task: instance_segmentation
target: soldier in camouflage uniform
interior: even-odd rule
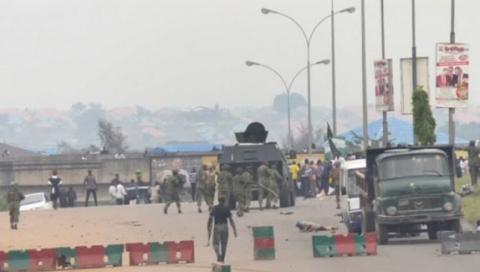
[[[208,171],[207,180],[207,185],[205,199],[205,201],[207,204],[210,212],[213,207],[216,189],[216,178],[217,176],[215,171],[215,167],[211,166]]]
[[[208,184],[209,175],[208,172],[208,168],[206,165],[202,165],[202,167],[198,174],[197,189],[197,193],[196,197],[198,209],[199,214],[200,213],[202,212],[201,205],[203,200],[207,201],[206,200],[208,194],[207,190]],[[208,201],[207,204],[208,206]]]
[[[217,183],[218,199],[223,198],[225,199],[225,203],[227,207],[228,207],[230,199],[229,198],[232,191],[232,179],[233,177],[229,170],[229,165],[225,164],[224,164],[220,166],[221,170],[217,178]]]
[[[237,167],[236,169],[236,173],[232,180],[232,182],[233,192],[235,200],[238,204],[236,205],[237,209],[237,216],[242,217],[245,210],[246,198],[246,182],[243,176],[243,168],[241,167]]]
[[[260,210],[264,209],[263,208],[263,199],[264,197],[267,193],[266,188],[268,188],[270,172],[266,162],[265,161],[262,165],[258,167],[257,171],[258,183],[260,187],[258,193],[258,199]]]
[[[10,221],[11,229],[13,230],[17,230],[18,228],[17,224],[18,226],[20,211],[20,202],[24,199],[24,195],[20,192],[15,182],[12,182],[11,186],[7,194],[7,200],[9,209]]]
[[[278,169],[277,165],[273,164],[269,170],[270,176],[269,174],[269,179],[267,195],[266,194],[267,202],[267,207],[268,207],[272,204],[273,208],[277,208],[276,204],[279,198],[279,186],[282,182],[282,177],[279,172]]]
[[[246,199],[245,208],[245,212],[249,212],[249,209],[252,196],[251,197],[251,192],[250,188],[254,185],[254,182],[253,177],[251,173],[251,166],[247,166],[245,170],[242,174],[242,178],[244,179],[245,183],[245,191]]]
[[[178,170],[172,170],[172,175],[167,178],[166,181],[166,194],[167,202],[164,208],[164,213],[167,214],[169,206],[174,202],[176,203],[179,215],[181,212],[180,198],[179,193],[181,190],[185,181],[183,177],[178,174]]]

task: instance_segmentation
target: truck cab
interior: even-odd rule
[[[454,191],[453,147],[449,146],[435,146],[431,147],[417,147],[367,150],[367,171],[365,187],[368,193],[369,200],[364,202],[364,209],[366,213],[373,217],[374,226],[369,226],[370,230],[374,229],[377,233],[379,244],[386,244],[391,234],[405,235],[410,234],[415,235],[427,229],[429,239],[433,240],[437,238],[437,230],[451,230],[459,232],[461,228],[460,220],[462,215],[461,208],[461,199]]]

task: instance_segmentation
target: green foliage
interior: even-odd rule
[[[413,110],[414,126],[414,132],[417,138],[418,142],[422,145],[430,145],[435,143],[436,139],[435,131],[436,123],[433,117],[432,112],[430,107],[428,94],[424,91],[422,86],[418,86],[412,97]]]
[[[126,143],[126,136],[124,135],[119,127],[114,127],[112,123],[105,120],[100,120],[98,123],[98,135],[100,139],[103,149],[111,153],[124,153],[128,147]]]

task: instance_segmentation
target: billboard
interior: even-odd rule
[[[379,60],[374,62],[375,78],[375,102],[376,110],[380,112],[387,111],[394,111],[393,91],[392,68],[392,59],[387,59],[389,60],[383,59],[385,60]]]
[[[465,44],[458,44],[438,43],[436,46],[436,78],[435,82],[436,86],[435,98],[437,107],[448,108],[460,108],[468,106],[469,88],[469,47]]]
[[[412,114],[412,96],[413,92],[412,65],[412,58],[403,58],[400,60],[401,82],[401,110],[402,114]],[[417,71],[417,86],[423,86],[424,91],[428,94],[430,94],[429,85],[429,76],[428,61],[428,57],[416,57]]]

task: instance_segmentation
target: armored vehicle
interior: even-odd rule
[[[275,142],[266,142],[268,133],[262,123],[254,122],[249,124],[244,132],[239,132],[235,133],[237,144],[230,146],[224,146],[223,151],[219,155],[218,162],[222,165],[229,165],[231,170],[240,166],[244,169],[249,169],[255,181],[258,181],[257,174],[257,170],[260,165],[265,162],[270,166],[274,165],[281,175],[283,180],[279,185],[280,192],[279,197],[280,203],[280,207],[294,206],[295,202],[295,194],[293,184],[290,178],[287,161],[284,155]],[[253,197],[252,201],[258,197],[258,182],[254,182],[254,184],[248,189]]]

